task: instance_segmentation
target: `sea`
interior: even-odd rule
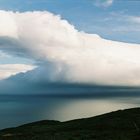
[[[77,97],[57,96],[37,95],[0,95],[0,129],[4,129],[6,128],[20,126],[20,125],[32,122],[43,120],[55,120],[64,121],[81,118],[91,117],[95,116],[109,112],[128,108],[140,107],[140,97],[87,97]]]

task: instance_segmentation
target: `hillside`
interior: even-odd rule
[[[140,140],[140,108],[135,108],[131,109],[121,110],[109,113],[94,117],[88,118],[80,119],[64,122],[55,121],[47,120],[41,121],[23,125],[15,128],[11,128],[5,129],[0,131],[0,140]]]

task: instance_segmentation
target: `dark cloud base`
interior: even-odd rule
[[[33,70],[26,73],[21,73],[4,80],[3,79],[0,83],[0,94],[13,95],[22,95],[22,96],[26,95],[30,95],[50,97],[59,97],[63,98],[67,97],[72,98],[80,98],[105,97],[103,98],[108,97],[133,96],[139,96],[140,94],[140,87],[136,87],[118,86],[109,86],[103,85],[105,86],[94,85],[88,84],[72,83],[54,82],[39,80],[35,80],[35,82],[32,78],[36,75],[33,75],[35,70]]]

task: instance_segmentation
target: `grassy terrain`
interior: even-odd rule
[[[14,128],[5,129],[0,131],[0,140],[140,140],[140,108],[132,108],[134,109],[121,110],[114,112],[109,113],[94,117],[75,120],[65,122],[53,121],[43,120],[45,121],[36,122],[24,125]]]

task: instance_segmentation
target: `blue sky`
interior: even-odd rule
[[[13,0],[15,1],[8,0],[0,0],[0,9],[4,10],[21,11],[25,11],[40,10],[42,11],[47,10],[56,14],[58,14],[62,16],[62,18],[66,19],[78,29],[78,30],[83,31],[90,33],[94,33],[98,34],[103,37],[108,39],[127,42],[134,43],[140,43],[140,14],[139,10],[140,6],[140,1],[138,0],[111,0],[113,2],[109,5],[106,6],[102,4],[110,0],[55,0]]]

